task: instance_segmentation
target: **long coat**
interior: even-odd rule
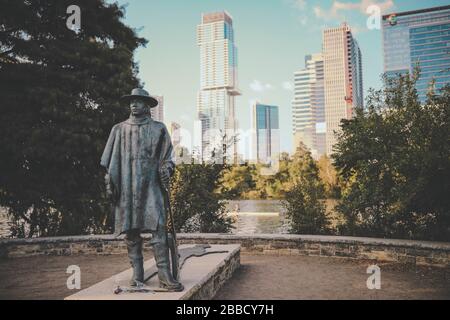
[[[115,234],[121,234],[133,229],[144,231],[156,231],[159,223],[166,223],[165,205],[159,173],[162,166],[168,169],[171,174],[175,166],[172,160],[173,148],[166,126],[162,123],[153,120],[148,116],[143,119],[137,120],[131,118],[124,122],[118,124],[113,127],[101,159],[101,165],[106,168],[109,175],[111,186],[119,197],[114,204],[115,220]]]

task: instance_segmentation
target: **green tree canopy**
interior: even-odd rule
[[[171,196],[171,200],[174,216],[176,230],[187,232],[218,233],[225,233],[230,231],[232,227],[232,223],[231,218],[226,215],[225,204],[221,193],[216,192],[219,188],[224,171],[224,165],[211,163],[203,163],[199,164],[184,164],[176,166],[176,172],[172,180]]]
[[[111,224],[109,213],[105,206],[103,176],[99,163],[100,156],[110,130],[114,123],[127,119],[128,107],[119,105],[119,97],[140,84],[137,78],[137,67],[133,61],[133,52],[139,45],[145,45],[146,40],[138,37],[135,32],[121,22],[125,11],[116,4],[107,4],[101,0],[82,0],[75,2],[81,8],[81,31],[75,32],[66,27],[67,8],[74,1],[60,0],[32,1],[0,0],[0,108],[0,205],[8,207],[13,217],[15,236],[52,235],[63,235],[105,231]]]
[[[417,70],[413,75],[406,75],[395,78],[384,77],[384,87],[379,91],[372,90],[367,100],[367,110],[357,109],[354,119],[342,121],[342,130],[333,158],[343,183],[342,198],[338,209],[346,217],[346,222],[342,227],[343,232],[355,235],[411,238],[437,240],[450,240],[450,141],[450,87],[448,86],[438,93],[430,92],[428,99],[423,106],[419,101],[415,86],[419,74]]]
[[[286,214],[291,220],[291,233],[302,234],[327,234],[331,233],[331,222],[325,208],[324,200],[324,186],[319,176],[319,168],[309,152],[304,145],[300,145],[293,157],[293,163],[290,167],[290,175],[293,181],[292,186],[286,194],[283,204],[286,209]]]

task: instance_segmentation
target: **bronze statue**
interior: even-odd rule
[[[168,237],[167,227],[168,193],[169,181],[175,169],[175,165],[172,159],[173,148],[169,134],[165,125],[152,119],[150,115],[150,108],[158,106],[158,101],[145,90],[138,88],[132,90],[132,94],[122,97],[121,101],[129,103],[131,114],[128,120],[118,124],[113,127],[101,159],[101,164],[107,171],[105,178],[108,192],[113,202],[115,213],[115,232],[119,234],[126,234],[125,240],[127,245],[129,259],[133,269],[133,277],[130,284],[134,286],[141,286],[144,281],[144,275],[141,232],[152,232],[151,244],[154,252],[161,287],[170,291],[183,291],[183,285],[171,274],[169,252],[169,241],[176,237]]]

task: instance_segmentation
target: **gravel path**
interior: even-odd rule
[[[368,266],[374,264],[368,261],[357,261],[326,257],[284,256],[266,256],[242,256],[242,266],[218,294],[215,299],[347,299],[450,299],[450,270],[422,268],[406,268],[402,265],[396,264],[379,264],[381,271],[381,290],[369,290],[366,283],[370,274],[366,273]]]
[[[366,270],[370,262],[318,257],[286,256],[263,256],[242,254],[241,259],[241,267],[232,278],[217,295],[215,299],[384,299],[450,299],[450,270],[420,268],[412,269],[396,264],[380,264],[381,272],[381,290],[367,290],[366,283],[368,276]],[[57,257],[42,256],[4,260],[0,260],[0,299],[61,299],[76,292],[67,289],[66,282],[69,275],[65,272],[69,265],[78,265],[81,269],[81,287],[85,288],[129,268],[126,255],[94,256],[79,256]],[[146,258],[150,257],[147,253]]]

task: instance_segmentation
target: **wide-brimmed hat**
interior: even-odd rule
[[[130,95],[126,95],[121,97],[121,101],[124,102],[129,103],[131,99],[133,99],[138,98],[143,100],[148,104],[150,108],[155,108],[158,104],[158,100],[154,97],[150,95],[147,91],[141,88],[136,88],[134,89],[133,89]]]

